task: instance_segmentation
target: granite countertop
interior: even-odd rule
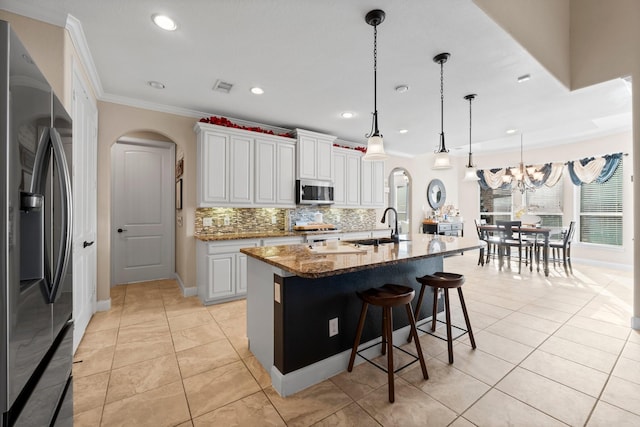
[[[315,246],[312,250],[309,245],[298,245],[244,248],[240,250],[242,253],[298,276],[306,278],[317,278],[343,274],[353,272],[420,259],[458,253],[483,247],[484,243],[475,236],[463,237],[430,235],[424,234],[412,234],[409,241],[402,241],[397,244],[390,243],[377,246],[369,246],[361,245],[357,247],[345,241],[339,242],[338,248],[332,251],[338,252],[343,251],[350,253],[331,253],[332,249]]]
[[[342,229],[334,230],[304,231],[269,231],[241,232],[198,234],[193,235],[195,238],[202,241],[216,241],[235,240],[248,239],[267,238],[290,237],[313,235],[335,234],[357,232],[367,232],[386,229],[377,229],[353,230],[346,230]]]

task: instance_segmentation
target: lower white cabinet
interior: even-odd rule
[[[245,297],[247,288],[247,257],[239,252],[240,248],[260,246],[260,240],[234,240],[221,242],[211,242],[197,241],[197,283],[198,295],[204,304],[208,304]]]
[[[270,246],[289,245],[302,244],[304,241],[304,237],[300,236],[289,236],[285,237],[266,238],[262,240],[262,246]]]

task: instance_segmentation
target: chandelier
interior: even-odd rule
[[[448,53],[440,53],[433,58],[433,61],[440,64],[440,84],[441,106],[441,128],[439,145],[438,149],[435,153],[433,169],[448,169],[452,167],[450,162],[449,151],[445,145],[445,137],[443,128],[444,118],[444,94],[443,65],[451,55]]]
[[[513,191],[519,190],[521,194],[527,191],[535,191],[535,186],[532,181],[538,181],[542,179],[544,175],[542,172],[538,171],[535,166],[527,166],[525,167],[523,159],[523,136],[521,133],[520,138],[520,144],[521,148],[520,155],[520,162],[518,167],[512,168],[507,168],[505,173],[503,176],[503,182],[511,185]]]

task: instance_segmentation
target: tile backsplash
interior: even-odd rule
[[[318,212],[323,213],[323,222],[333,224],[338,228],[344,231],[370,229],[376,228],[376,209],[343,209],[320,206],[300,207],[294,209],[278,208],[197,208],[195,216],[195,234],[232,233],[236,233],[257,231],[266,232],[290,231],[297,221],[314,221],[314,215]],[[210,219],[211,225],[203,225]]]

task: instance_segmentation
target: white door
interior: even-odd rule
[[[122,138],[112,148],[112,172],[113,182],[112,215],[112,235],[113,284],[120,284],[174,277],[174,254],[175,178],[175,145],[169,142],[149,141],[132,138]]]
[[[97,108],[94,100],[89,97],[85,85],[74,69],[72,108],[73,138],[72,152],[73,158],[73,199],[74,203],[73,216],[73,305],[74,331],[74,352],[78,346],[89,322],[95,310],[96,301],[97,261],[96,246],[97,209]]]

